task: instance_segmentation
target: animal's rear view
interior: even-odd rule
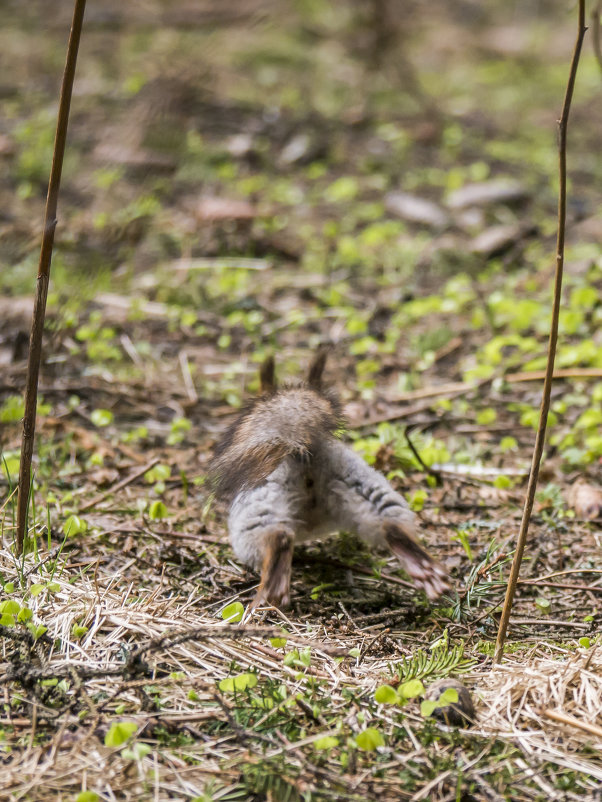
[[[416,585],[424,589],[429,599],[435,599],[449,587],[445,571],[415,539],[416,521],[404,498],[392,489],[385,477],[370,467],[354,452],[334,437],[340,421],[337,399],[321,386],[326,354],[322,350],[311,364],[307,382],[295,387],[277,389],[273,360],[266,360],[261,369],[261,396],[243,412],[218,445],[212,468],[217,494],[230,502],[228,526],[233,549],[240,560],[261,573],[261,582],[255,603],[266,601],[279,607],[289,603],[291,568],[294,544],[342,530],[354,532],[373,547],[388,546],[398,558]]]

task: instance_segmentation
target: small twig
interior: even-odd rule
[[[559,182],[558,219],[554,297],[548,349],[547,363],[538,425],[527,491],[518,538],[499,627],[494,658],[495,663],[500,662],[503,655],[504,645],[528,531],[530,519],[534,502],[544,444],[550,400],[557,341],[563,271],[566,216],[566,153],[568,120],[580,55],[586,30],[585,23],[585,0],[579,0],[578,27],[559,127]]]
[[[312,561],[323,565],[327,565],[375,578],[376,576],[374,569],[364,566],[356,564],[351,565],[335,559],[312,559]],[[383,572],[379,572],[378,578],[407,588],[415,590],[415,587],[411,582]]]
[[[58,546],[53,548],[49,554],[42,560],[41,560],[25,573],[23,575],[23,579],[27,578],[32,574],[36,572],[44,565],[48,562],[57,557],[58,557],[62,549],[62,546]]]
[[[35,431],[39,371],[41,359],[43,333],[50,269],[56,224],[57,207],[73,84],[86,0],[75,0],[73,16],[61,89],[52,164],[48,188],[42,242],[39,260],[37,283],[30,340],[25,396],[25,405],[20,463],[17,514],[16,553],[22,555],[29,503],[31,466]]]
[[[313,708],[299,695],[295,700],[298,707],[311,719],[319,723],[322,727],[326,728],[328,725],[327,721],[318,713],[314,712]]]
[[[414,445],[410,437],[410,431],[413,427],[408,425],[404,430],[404,436],[410,450],[417,461],[424,471],[435,479],[438,485],[442,484],[441,473],[433,469],[424,463],[423,459]]]
[[[545,581],[540,581],[536,579],[528,579],[524,580],[519,580],[520,584],[534,585],[538,587],[549,587],[562,590],[576,590],[584,592],[602,593],[602,587],[565,583],[557,583]]]
[[[0,508],[0,513],[2,512],[9,503],[18,490],[18,487],[15,487],[6,499]]]
[[[571,368],[567,369],[560,369],[554,370],[552,379],[582,378],[602,378],[602,368]],[[503,379],[509,383],[518,383],[530,381],[540,381],[546,378],[546,371],[529,371],[527,372],[520,372],[505,374]]]
[[[125,478],[88,502],[79,508],[80,513],[86,511],[92,508],[109,496],[117,492],[143,475],[159,462],[159,458],[154,458],[154,459]]]
[[[257,740],[262,741],[274,747],[275,745],[273,739],[259,732],[253,731],[252,735],[236,722],[231,713],[227,705],[218,693],[214,693],[212,698],[218,705],[222,709],[230,727],[238,738],[247,746]]]
[[[602,574],[602,569],[595,569],[579,568],[577,569],[568,569],[560,571],[557,571],[543,575],[543,576],[526,580],[519,580],[522,582],[536,582],[542,580],[546,580],[565,575],[578,574],[582,573],[587,574]]]
[[[580,721],[580,720],[559,711],[545,709],[541,711],[541,715],[547,718],[573,727],[598,737],[602,739],[602,727],[592,723]]]
[[[425,398],[442,395],[448,398],[454,398],[467,393],[477,391],[487,384],[491,384],[492,378],[488,378],[475,383],[458,383],[425,389],[406,394],[403,398]],[[433,407],[433,400],[426,400],[404,408],[393,410],[387,413],[351,423],[348,428],[356,429],[374,426],[380,423],[398,420],[429,410]]]
[[[386,635],[390,633],[390,628],[386,627],[374,636],[367,644],[362,647],[360,654],[358,657],[358,664],[360,664],[367,653],[374,647],[376,643]]]
[[[179,360],[186,393],[190,401],[194,403],[198,402],[198,395],[195,388],[190,368],[188,357],[185,351],[181,350],[179,354]]]
[[[567,627],[582,630],[586,630],[590,628],[590,624],[575,622],[565,621],[561,619],[535,618],[513,618],[510,622],[514,625],[537,625],[546,626]]]

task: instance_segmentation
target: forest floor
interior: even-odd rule
[[[48,305],[27,554],[14,557],[15,508],[28,334],[59,86],[72,5],[60,0],[50,21],[45,4],[8,2],[0,35],[2,117],[0,125],[0,529],[1,632],[0,797],[13,800],[463,800],[599,800],[602,777],[602,540],[599,496],[584,505],[571,488],[578,482],[602,485],[602,349],[601,76],[588,39],[579,72],[570,130],[567,265],[547,447],[504,662],[493,666],[493,648],[521,513],[537,421],[550,318],[557,203],[556,130],[577,22],[562,2],[523,4],[460,2],[280,3],[270,0],[88,4],[75,86]],[[326,377],[343,401],[348,441],[404,494],[421,520],[421,538],[452,575],[453,591],[434,605],[413,589],[392,557],[373,554],[346,533],[295,552],[291,608],[249,610],[258,578],[236,561],[228,542],[224,510],[214,503],[205,477],[213,445],[258,384],[258,364],[274,353],[280,378],[299,379],[319,344],[332,346]],[[424,715],[423,687],[448,676],[460,678],[473,695],[477,720],[460,730]]]

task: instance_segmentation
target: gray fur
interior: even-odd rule
[[[391,525],[398,527],[406,545],[409,540],[414,548],[402,550],[401,560],[417,585],[425,590],[430,598],[436,598],[446,588],[445,573],[414,540],[417,519],[401,495],[392,489],[385,477],[366,464],[362,458],[334,437],[328,437],[318,446],[308,463],[289,455],[258,487],[239,492],[231,505],[228,522],[230,537],[235,554],[244,563],[257,570],[261,570],[264,553],[264,533],[277,529],[293,533],[295,543],[317,539],[342,530],[355,533],[373,548],[388,546],[387,529]]]
[[[277,390],[273,360],[266,360],[261,369],[261,383],[264,394],[243,412],[218,445],[212,468],[217,494],[230,502],[228,526],[233,549],[241,561],[261,573],[262,579],[256,602],[267,600],[275,604],[288,603],[291,562],[294,543],[316,539],[341,530],[354,532],[372,547],[388,547],[398,557],[417,586],[423,588],[431,600],[436,598],[449,587],[444,569],[426,552],[415,537],[416,519],[403,497],[390,486],[385,477],[366,464],[357,454],[333,435],[339,424],[338,403],[332,395],[322,390],[322,375],[327,353],[321,350],[311,363],[307,385]]]

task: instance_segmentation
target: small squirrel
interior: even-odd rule
[[[312,361],[306,381],[297,386],[277,388],[273,358],[268,358],[260,368],[261,395],[248,405],[217,445],[211,469],[216,495],[229,503],[228,528],[233,549],[239,560],[261,573],[261,582],[253,605],[265,602],[282,607],[289,605],[291,570],[294,545],[342,530],[354,532],[372,547],[389,546],[411,578],[433,601],[449,588],[446,570],[416,541],[416,519],[403,497],[393,490],[385,478],[334,435],[341,426],[340,408],[335,394],[323,387],[322,379],[327,353],[321,349]]]

